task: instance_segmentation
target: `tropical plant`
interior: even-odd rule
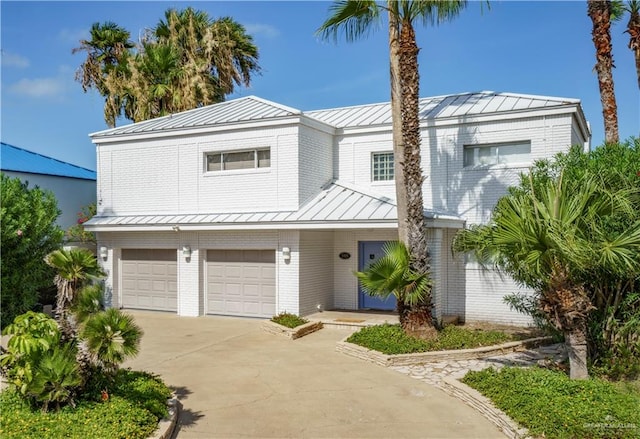
[[[57,271],[54,281],[58,289],[56,308],[56,316],[64,338],[68,340],[74,340],[77,336],[77,329],[75,319],[70,315],[69,308],[75,301],[77,291],[89,281],[98,279],[104,275],[95,257],[89,250],[83,249],[73,249],[69,250],[61,249],[52,252],[46,256],[45,262]]]
[[[622,19],[625,14],[625,12],[629,14],[629,19],[627,23],[627,28],[624,32],[629,35],[629,40],[628,47],[633,52],[634,56],[638,81],[638,85],[640,88],[640,0],[630,0],[626,1],[620,0],[612,0],[611,5],[611,21],[618,21]]]
[[[112,94],[107,82],[107,78],[123,68],[129,55],[129,50],[136,46],[130,40],[130,34],[127,30],[113,22],[108,21],[101,24],[97,22],[92,25],[89,40],[80,40],[80,46],[73,49],[71,53],[86,52],[87,57],[76,73],[76,80],[81,83],[84,92],[95,88],[105,99],[105,105],[104,112],[105,120],[109,126],[115,126],[115,119],[122,114],[122,109],[125,100],[117,99],[109,99]]]
[[[189,7],[183,10],[168,9],[155,28],[149,29],[141,36],[140,44],[135,46],[128,41],[129,33],[112,23],[94,24],[91,41],[81,41],[81,47],[73,51],[87,50],[88,57],[81,67],[76,79],[82,83],[83,89],[96,88],[105,98],[105,119],[108,125],[113,127],[118,116],[122,115],[135,122],[141,121],[223,101],[238,86],[249,86],[252,76],[260,72],[257,48],[243,26],[229,17],[211,19],[206,12]]]
[[[594,309],[595,294],[592,285],[588,280],[594,273],[640,273],[640,222],[616,233],[606,227],[607,221],[622,212],[630,212],[633,208],[632,199],[637,190],[609,190],[600,183],[599,176],[587,173],[577,182],[564,177],[561,171],[558,176],[547,176],[536,181],[530,176],[527,184],[511,189],[509,194],[498,201],[489,224],[470,227],[456,236],[453,247],[457,251],[473,251],[479,261],[491,264],[510,275],[519,283],[535,290],[538,295],[540,308],[553,325],[564,333],[570,361],[570,374],[572,378],[587,378],[587,326],[589,315]]]
[[[85,223],[96,215],[96,204],[95,202],[83,207],[77,215],[77,219],[76,224],[72,225],[66,232],[67,240],[73,242],[92,243],[96,243],[95,233],[86,231],[83,224]]]
[[[0,260],[1,294],[0,321],[2,328],[12,322],[15,317],[33,308],[38,300],[38,291],[51,285],[52,271],[41,262],[45,255],[59,247],[62,243],[63,231],[55,224],[60,212],[53,194],[38,187],[29,188],[29,184],[2,174],[0,184],[2,202],[0,208],[0,229],[2,256]]]
[[[96,284],[87,285],[79,289],[76,295],[76,299],[70,308],[78,324],[82,325],[86,322],[88,318],[104,310],[104,305],[103,301],[104,297],[104,289],[102,283],[94,283]]]
[[[412,315],[416,304],[424,303],[431,291],[432,281],[428,272],[416,272],[411,268],[409,251],[405,244],[399,241],[386,242],[383,248],[384,256],[374,262],[361,272],[355,272],[364,291],[371,295],[386,298],[390,295],[396,296],[397,308],[401,325],[407,333],[425,338],[433,338],[436,334],[423,325],[415,325],[416,320]]]
[[[388,16],[392,118],[394,159],[398,218],[399,238],[409,249],[411,270],[415,273],[427,273],[430,268],[425,232],[424,209],[422,190],[423,178],[420,160],[419,79],[418,52],[414,24],[418,20],[425,24],[436,24],[454,19],[466,6],[466,0],[443,1],[411,1],[389,0],[383,3],[370,0],[341,0],[333,3],[330,9],[330,16],[317,31],[322,37],[336,39],[343,31],[348,41],[353,41],[368,34],[381,19],[382,13],[386,12]],[[414,319],[414,326],[433,327],[431,296],[430,290],[420,302],[413,303],[410,318]]]
[[[86,342],[95,363],[102,365],[107,372],[114,373],[125,359],[137,355],[141,338],[143,334],[142,329],[135,324],[133,317],[115,308],[111,308],[92,316],[87,320],[81,335]]]
[[[43,412],[47,411],[50,403],[55,403],[58,410],[60,409],[60,404],[69,402],[73,404],[72,397],[74,388],[78,387],[82,382],[78,364],[76,361],[76,356],[75,349],[68,344],[61,346],[56,346],[45,355],[43,355],[34,370],[33,379],[27,388],[27,393],[41,403]]]
[[[29,384],[33,378],[33,367],[38,364],[42,354],[60,343],[60,332],[55,321],[43,313],[28,312],[16,317],[13,322],[4,329],[2,334],[11,336],[8,341],[6,349],[0,347],[0,373],[24,395]]]
[[[612,72],[614,65],[613,60],[610,27],[612,14],[612,2],[609,0],[587,0],[587,6],[588,15],[591,19],[593,25],[592,32],[592,38],[596,51],[596,62],[595,69],[597,73],[601,102],[603,110],[603,114],[606,143],[615,143],[619,141],[617,105],[614,88],[613,76]]]

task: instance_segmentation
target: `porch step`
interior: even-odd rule
[[[337,311],[324,311],[309,315],[304,317],[311,321],[322,321],[324,328],[345,329],[355,331],[363,327],[378,325],[386,323],[395,324],[399,322],[397,314],[391,313],[379,313],[359,312]]]

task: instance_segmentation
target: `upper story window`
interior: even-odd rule
[[[270,148],[264,148],[262,149],[209,153],[206,154],[206,168],[207,172],[248,169],[265,168],[270,167]]]
[[[394,180],[394,159],[393,152],[385,152],[381,153],[372,153],[372,181],[390,181]]]
[[[464,166],[469,167],[487,165],[505,164],[526,163],[530,162],[531,145],[530,141],[494,144],[470,145],[464,145]]]

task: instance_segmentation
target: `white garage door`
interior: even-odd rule
[[[216,314],[263,317],[272,317],[275,312],[275,250],[208,250],[207,255],[207,313]]]
[[[169,311],[177,311],[177,251],[173,249],[122,249],[122,307],[129,308]]]

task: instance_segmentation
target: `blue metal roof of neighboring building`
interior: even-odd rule
[[[3,171],[8,171],[66,177],[71,178],[90,180],[96,180],[96,172],[85,168],[62,161],[1,142],[0,161],[0,169]]]

